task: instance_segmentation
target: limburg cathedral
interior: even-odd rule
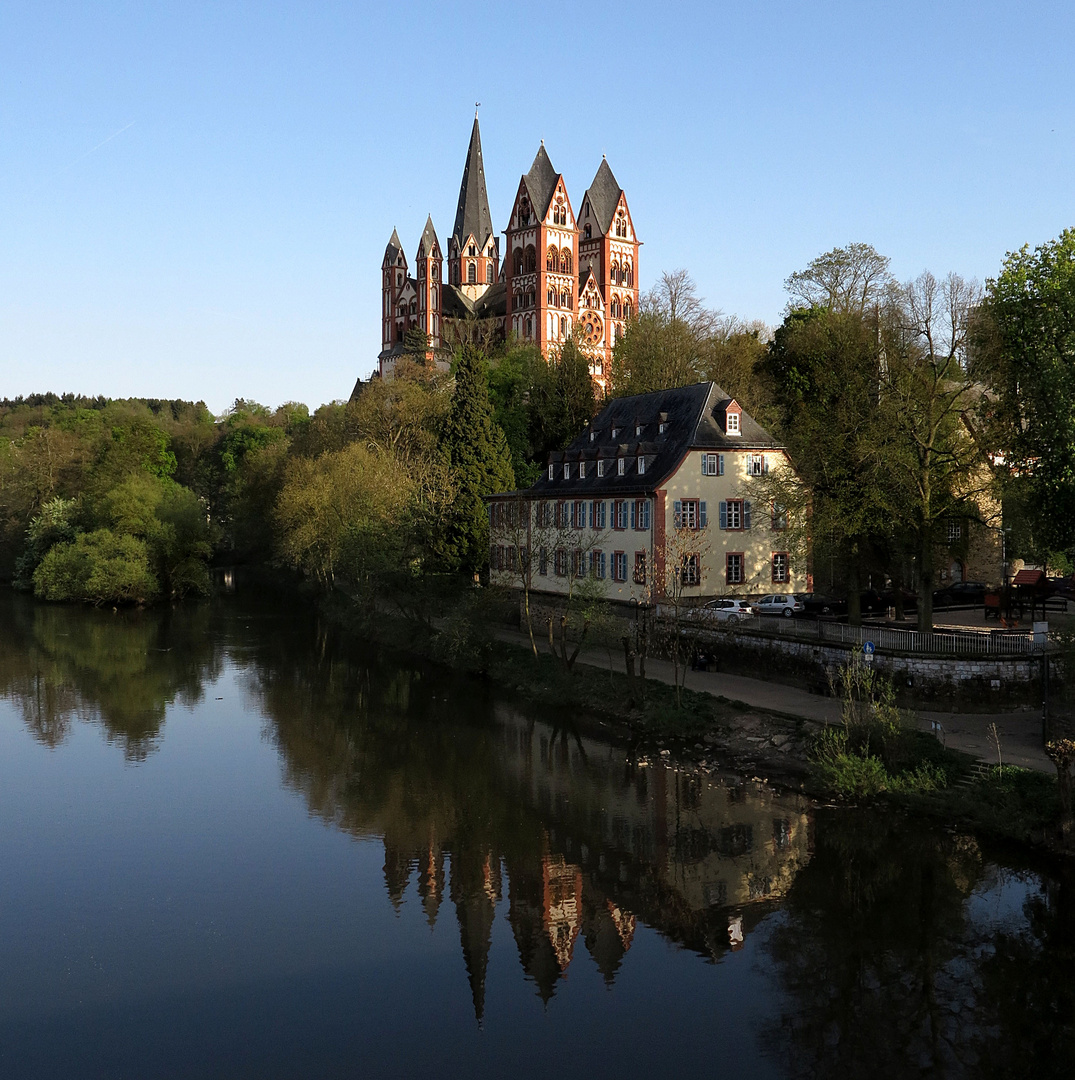
[[[431,217],[427,218],[411,267],[395,229],[387,246],[382,266],[382,348],[378,358],[380,377],[389,377],[411,331],[425,332],[432,356],[440,358],[463,338],[486,340],[514,336],[518,341],[535,343],[546,356],[555,354],[577,328],[595,381],[604,390],[614,343],[638,305],[638,242],[625,195],[606,160],[602,161],[575,214],[563,176],[556,171],[542,142],[529,171],[520,177],[506,231],[504,254],[494,230],[485,181],[479,125],[475,115],[452,231],[447,242],[447,276],[444,271],[444,254]]]

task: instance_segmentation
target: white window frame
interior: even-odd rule
[[[618,475],[622,476],[625,475],[625,458],[619,456],[618,461]]]
[[[604,469],[605,463],[604,459],[599,459],[597,463],[597,475],[599,478],[604,476]]]
[[[645,474],[645,456],[640,455],[637,460],[637,470],[639,474]]]
[[[726,415],[726,435],[730,435],[741,436],[741,414],[736,411],[729,411]]]

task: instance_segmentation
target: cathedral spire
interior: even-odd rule
[[[464,168],[452,238],[460,247],[472,235],[479,249],[484,249],[487,239],[494,234],[485,180],[478,118],[476,114],[472,130],[466,163]]]

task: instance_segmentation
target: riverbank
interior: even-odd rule
[[[616,668],[624,662],[610,647],[589,649],[579,654],[572,671],[541,642],[536,658],[526,637],[497,623],[495,616],[486,610],[477,630],[465,611],[420,625],[378,609],[375,619],[359,612],[350,596],[340,593],[321,600],[330,616],[355,632],[387,646],[442,663],[514,693],[534,707],[550,710],[581,733],[599,734],[627,746],[639,765],[661,758],[704,774],[729,773],[804,793],[823,802],[840,796],[818,768],[814,751],[825,726],[840,723],[840,700],[816,698],[826,711],[824,716],[800,716],[759,706],[692,685],[681,688],[678,706],[669,663],[649,658],[644,682]],[[910,758],[941,779],[928,790],[884,790],[872,797],[949,826],[957,825],[995,839],[1012,841],[1055,854],[1063,852],[1056,838],[1059,809],[1055,773],[1013,764],[1009,756],[1001,769],[977,760],[977,755],[944,745],[929,731],[911,729],[901,735]],[[689,673],[688,682],[696,682],[702,673]]]

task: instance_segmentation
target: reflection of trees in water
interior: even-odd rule
[[[707,957],[722,957],[734,944],[729,935],[730,907],[750,930],[808,857],[806,808],[803,800],[728,788],[667,769],[638,769],[622,749],[580,736],[567,719],[544,722],[492,703],[481,684],[450,679],[437,669],[399,663],[374,649],[363,651],[315,621],[257,640],[247,688],[268,719],[266,733],[279,747],[286,783],[302,792],[313,814],[357,836],[383,836],[388,900],[399,909],[412,885],[427,919],[434,924],[447,898],[454,908],[477,1017],[484,1010],[484,980],[497,906],[504,898],[522,969],[542,999],[549,1000],[581,944],[609,984],[614,980],[635,935],[637,917]]]
[[[26,598],[8,595],[0,603],[0,694],[16,703],[31,734],[52,748],[66,740],[75,719],[100,723],[109,741],[119,743],[127,760],[143,760],[158,743],[167,707],[175,702],[190,705],[202,699],[204,682],[219,675],[220,659],[208,630],[212,612],[207,604],[185,605],[172,609],[115,613],[68,606],[38,604]]]
[[[1069,1076],[1075,1017],[1075,990],[1072,985],[1072,911],[1064,910],[1055,889],[1036,894],[1036,877],[987,868],[975,840],[925,831],[885,814],[856,811],[819,817],[814,857],[792,887],[766,948],[787,1001],[779,1024],[767,1033],[765,1046],[785,1059],[789,1075],[806,1077],[1005,1076],[1053,1076],[1061,1063]],[[993,926],[983,912],[988,903],[968,901],[972,894],[993,895],[1024,886],[1030,891],[1025,921],[1015,912],[1017,926]]]

